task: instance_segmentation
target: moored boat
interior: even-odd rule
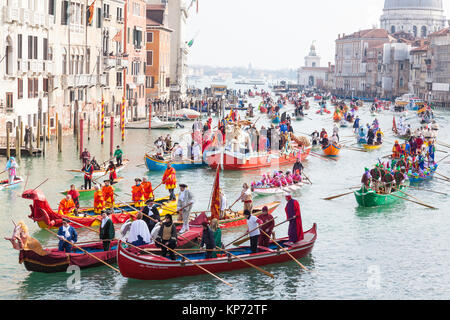
[[[9,189],[17,186],[23,182],[24,181],[22,177],[15,176],[14,181],[11,183],[9,183],[9,180],[6,180],[0,181],[0,190]]]
[[[149,171],[162,171],[166,170],[168,162],[170,162],[173,168],[178,171],[181,170],[197,169],[207,166],[201,159],[198,163],[190,160],[175,161],[169,160],[160,160],[147,154],[145,156],[145,163]]]
[[[337,156],[340,152],[341,147],[338,146],[334,144],[331,144],[326,147],[322,147],[323,152],[328,156]]]
[[[206,273],[198,267],[177,256],[175,261],[160,256],[152,255],[148,255],[134,251],[128,248],[120,242],[118,250],[117,260],[120,271],[124,277],[143,280],[161,280],[186,276],[193,276]],[[241,259],[258,266],[291,261],[291,257],[285,252],[289,252],[294,257],[298,259],[306,256],[311,253],[317,237],[317,227],[315,223],[312,228],[304,233],[304,239],[292,245],[287,244],[288,240],[287,238],[276,240],[286,251],[280,250],[276,244],[271,242],[268,247],[258,247],[259,252],[251,254],[250,247],[240,247],[228,250]],[[220,255],[217,258],[205,259],[205,252],[199,252],[184,255],[189,259],[211,272],[215,273],[248,268],[246,263],[232,256]]]
[[[103,166],[100,170],[94,170],[93,175],[95,177],[104,176],[107,174],[106,170],[108,169],[107,168]],[[122,170],[128,165],[130,161],[127,159],[125,159],[121,162],[123,163],[119,166],[116,166],[116,172],[120,172]],[[69,170],[65,170],[68,172],[78,176],[82,176],[85,174],[79,169],[67,169]]]

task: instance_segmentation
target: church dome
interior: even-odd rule
[[[385,0],[384,10],[407,9],[429,9],[443,11],[443,7],[442,0]]]

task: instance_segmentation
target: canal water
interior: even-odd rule
[[[337,161],[327,161],[311,156],[305,163],[305,172],[313,183],[295,194],[300,203],[304,230],[310,229],[315,222],[318,226],[318,237],[311,255],[300,260],[310,271],[304,271],[292,262],[263,267],[276,276],[274,280],[252,269],[221,273],[220,277],[232,284],[232,289],[207,274],[164,281],[140,281],[127,279],[105,266],[81,271],[80,287],[72,287],[71,280],[72,273],[44,274],[28,272],[18,261],[18,254],[3,237],[11,235],[13,228],[12,220],[26,222],[32,236],[40,241],[44,247],[54,246],[58,243],[54,236],[41,229],[27,217],[30,213],[30,201],[20,198],[24,184],[12,190],[0,191],[1,216],[0,225],[0,299],[179,299],[183,300],[214,299],[450,299],[450,251],[448,247],[450,232],[449,200],[447,196],[410,190],[409,192],[423,201],[440,209],[434,211],[410,202],[399,201],[391,207],[359,208],[353,194],[330,201],[323,201],[324,197],[349,192],[348,188],[359,184],[364,168],[377,163],[377,159],[390,153],[394,139],[391,132],[393,113],[386,111],[378,116],[387,141],[380,150],[368,153],[343,149]],[[41,188],[52,207],[56,208],[63,195],[59,194],[71,184],[81,185],[83,180],[65,171],[66,169],[81,168],[76,145],[71,135],[63,139],[63,152],[58,154],[56,140],[49,143],[46,157],[23,158],[18,173],[28,179],[27,189],[32,189],[48,178]],[[125,143],[120,143],[120,131],[116,127],[115,144],[120,144],[130,164],[119,174],[125,178],[116,188],[121,200],[128,201],[134,178],[148,176],[155,186],[161,181],[162,173],[148,172],[144,164],[144,154],[152,148],[154,140],[161,135],[166,135],[168,131],[127,130]],[[194,211],[205,210],[208,205],[215,172],[208,168],[177,173],[178,182],[187,184],[195,196]],[[243,182],[251,182],[265,171],[248,172],[222,172],[220,177],[229,205],[238,197]],[[317,105],[313,101],[307,117],[304,121],[293,121],[296,135],[326,128],[330,132],[333,126],[332,115],[316,115]],[[109,158],[109,129],[105,129],[105,145],[100,144],[99,132],[93,130],[85,145],[100,163]],[[283,196],[254,197],[255,205],[281,200],[281,205],[274,213],[278,222],[284,221],[285,217]],[[440,126],[439,140],[449,143],[448,112],[435,112]],[[422,187],[450,193],[449,183],[435,179]],[[244,233],[247,227],[223,231],[224,242],[228,243]],[[175,141],[183,141],[193,123],[184,122],[185,128],[172,131]],[[371,123],[374,119],[367,104],[359,113],[362,123]],[[96,239],[97,235],[87,230],[79,230],[79,241]],[[353,140],[351,128],[340,128],[340,136],[343,141]],[[444,175],[449,176],[448,165],[444,159],[438,171]],[[275,229],[278,237],[287,235],[287,224]],[[438,160],[444,157],[450,150],[439,146]],[[412,127],[419,125],[414,113],[410,112]],[[262,116],[258,126],[270,124],[266,116]],[[156,197],[167,195],[166,189],[158,188]],[[92,205],[92,201],[83,201],[82,206]],[[239,202],[234,209],[242,207]]]

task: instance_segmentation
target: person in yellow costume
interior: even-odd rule
[[[105,206],[105,202],[103,193],[99,186],[97,185],[95,185],[94,190],[95,188],[94,199],[94,212],[97,214],[101,214],[102,210],[104,210]]]

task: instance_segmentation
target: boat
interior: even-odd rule
[[[85,186],[83,186],[79,189],[76,190],[80,193],[79,199],[82,200],[84,200],[93,199],[95,191],[95,189],[94,188],[85,190],[81,188]],[[123,180],[125,178],[121,177],[117,177],[112,184],[113,185]],[[67,195],[70,190],[66,190],[66,191],[59,192],[64,195]],[[108,177],[105,177],[105,179],[108,179]]]
[[[62,219],[67,218],[77,223],[71,223],[69,224],[75,228],[79,228],[84,226],[91,227],[95,227],[101,225],[101,215],[95,213],[93,208],[79,208],[76,213],[73,212],[69,214],[65,215],[58,213],[58,210],[52,210],[43,192],[39,190],[27,190],[22,193],[22,198],[32,200],[34,204],[30,205],[31,213],[28,217],[37,223],[39,227],[43,229],[48,228],[59,228],[62,224]],[[134,206],[132,202],[127,204],[119,204],[114,207],[114,212],[110,216],[114,224],[123,223],[132,218],[139,212]],[[168,214],[172,215],[176,213],[177,205],[177,200],[169,201],[169,197],[164,197],[166,198],[155,199],[155,202],[166,207],[164,208],[158,208],[161,216],[164,216]]]
[[[205,161],[211,168],[216,169],[218,164],[222,164],[223,170],[254,170],[269,167],[276,165],[282,166],[294,164],[299,156],[302,162],[307,158],[311,150],[311,146],[302,149],[294,148],[294,151],[289,154],[282,154],[282,151],[274,150],[269,152],[251,153],[248,154],[236,153],[226,150],[223,154],[223,163],[222,160],[222,152],[218,150],[211,152],[207,152],[205,155]]]
[[[386,205],[389,205],[398,201],[400,198],[394,196],[397,195],[401,197],[405,196],[399,191],[395,191],[390,194],[379,194],[371,189],[362,190],[364,189],[362,188],[354,192],[355,197],[358,204],[363,207],[374,207]]]
[[[176,110],[174,112],[174,116],[178,118],[183,118],[187,120],[194,120],[200,117],[201,115],[202,114],[192,109],[182,108],[184,109]]]
[[[293,184],[281,187],[254,187],[252,188],[252,192],[258,195],[264,196],[280,194],[287,192],[295,192],[301,189],[301,187],[305,184],[301,183],[296,183],[298,184]]]
[[[433,178],[434,174],[438,167],[438,164],[435,164],[434,166],[427,168],[424,174],[420,175],[416,172],[408,171],[407,175],[410,182],[411,183],[418,183],[423,182],[429,180]]]
[[[229,229],[238,227],[242,226],[246,224],[246,218],[244,215],[243,210],[230,214],[226,214],[224,218],[218,220],[220,228],[225,229]],[[267,206],[269,214],[272,214],[281,203],[281,202],[277,201],[272,202],[264,204],[253,207],[252,211],[252,215],[257,216],[262,215],[262,209]],[[199,218],[195,215],[195,219]]]
[[[321,109],[316,112],[316,114],[320,114],[323,115],[324,113],[329,114],[331,114],[331,111],[330,111],[325,108],[326,109]]]
[[[363,148],[367,150],[376,150],[381,148],[382,146],[382,144],[378,144],[377,146],[377,144],[373,145],[363,144]]]
[[[96,267],[105,265],[101,262],[93,257],[95,257],[109,264],[115,263],[117,258],[117,251],[119,240],[112,240],[109,251],[103,251],[103,242],[94,242],[78,246],[92,255],[90,255],[77,248],[73,248],[72,252],[69,253],[58,251],[58,248],[48,248],[44,249],[45,255],[41,252],[36,252],[32,250],[20,250],[19,257],[19,263],[24,265],[27,271],[35,272],[48,273],[66,272],[69,266],[77,266],[81,269]],[[201,226],[191,226],[189,230],[180,237],[178,237],[177,247],[189,246],[189,241],[196,241],[201,240],[203,229]],[[139,246],[140,249],[156,249],[155,243],[146,245]],[[182,228],[179,225],[177,229]],[[133,249],[138,251],[138,249]]]
[[[250,267],[241,260],[244,260],[257,266],[262,266],[270,264],[292,261],[291,255],[298,259],[306,256],[311,253],[317,237],[317,226],[315,223],[312,228],[304,233],[304,239],[292,245],[287,244],[289,238],[278,239],[277,241],[285,250],[280,250],[276,244],[271,242],[268,247],[258,247],[258,253],[251,253],[250,247],[242,246],[228,250],[234,255],[239,256],[240,260],[231,255],[219,254],[217,258],[205,259],[205,252],[192,253],[184,255],[189,259],[195,262],[196,266],[177,256],[175,261],[155,255],[149,255],[130,249],[124,243],[120,242],[117,257],[117,262],[121,273],[124,277],[142,280],[162,280],[186,276],[204,275],[206,273],[197,266],[206,268],[211,272],[216,273],[241,269]]]
[[[323,152],[328,156],[337,156],[340,152],[341,147],[338,147],[338,146],[334,144],[331,144],[326,147],[322,147]]]
[[[0,182],[0,190],[3,190],[12,188],[16,187],[24,181],[22,177],[17,176],[13,179],[15,180],[11,183],[10,184],[8,179],[1,181]]]
[[[102,166],[100,170],[94,170],[93,175],[93,177],[105,176],[107,175],[106,168],[108,167]],[[119,166],[116,166],[116,172],[120,172],[122,170],[128,165],[130,161],[127,159],[125,159],[121,162],[123,163]],[[68,169],[66,171],[75,175],[80,176],[78,175],[84,176],[84,174],[82,170],[78,169]]]
[[[173,129],[175,128],[177,124],[176,122],[162,121],[157,117],[153,117],[151,121],[151,129]],[[125,129],[144,129],[148,130],[149,128],[149,121],[147,120],[143,120],[145,121],[131,122],[125,124]]]
[[[177,171],[182,170],[186,170],[202,168],[206,166],[206,162],[205,164],[201,159],[198,163],[191,160],[186,159],[181,161],[165,160],[161,160],[157,159],[153,156],[146,154],[145,157],[145,163],[149,171],[163,171],[167,169],[167,164],[170,162],[173,168]]]

